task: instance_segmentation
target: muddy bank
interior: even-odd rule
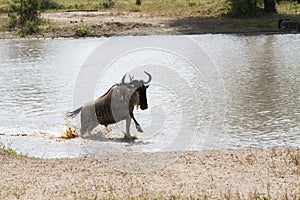
[[[69,37],[103,37],[137,35],[167,35],[190,34],[224,33],[258,34],[261,33],[297,33],[297,31],[289,30],[278,30],[278,20],[287,17],[279,14],[270,15],[259,18],[245,19],[235,19],[223,17],[182,17],[178,18],[174,17],[155,17],[143,12],[105,12],[95,11],[91,12],[77,11],[75,12],[51,12],[42,14],[43,18],[50,21],[51,23],[42,27],[42,33],[25,36],[28,38],[46,38]],[[15,31],[4,31],[0,32],[0,39],[9,39],[21,37],[16,29]],[[1,18],[6,18],[6,15],[1,15]]]
[[[0,199],[34,199],[38,198],[47,199],[78,199],[125,198],[131,197],[148,198],[161,197],[165,198],[174,196],[183,198],[192,197],[257,199],[257,198],[280,199],[300,199],[300,167],[299,162],[300,148],[274,148],[267,149],[226,150],[174,153],[176,152],[162,153],[131,153],[74,159],[51,159],[47,160],[13,156],[0,150],[1,173],[0,178]]]

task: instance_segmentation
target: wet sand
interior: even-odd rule
[[[132,197],[139,199],[159,197],[160,198],[188,198],[193,197],[197,198],[256,199],[260,198],[277,199],[300,199],[300,148],[270,148],[265,149],[223,150],[200,151],[194,152],[130,153],[115,155],[104,155],[96,157],[88,157],[72,159],[37,159],[10,155],[0,149],[1,174],[0,181],[0,199],[98,199],[107,198],[122,199]]]

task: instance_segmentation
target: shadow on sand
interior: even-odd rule
[[[83,139],[90,140],[100,142],[109,142],[122,143],[127,144],[131,146],[136,145],[146,145],[151,143],[149,142],[145,142],[139,139],[135,136],[132,136],[132,138],[116,137],[106,137],[101,133],[97,133],[99,134],[94,134],[83,136],[80,137]]]

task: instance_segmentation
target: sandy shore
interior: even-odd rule
[[[257,199],[264,197],[270,199],[300,199],[300,148],[273,148],[268,149],[226,150],[219,150],[195,152],[170,153],[130,153],[119,155],[111,155],[73,159],[52,159],[46,160],[9,155],[1,150],[0,155],[1,168],[0,181],[0,199],[94,199],[111,198],[120,199],[132,197],[139,199],[159,197],[164,198],[176,197],[181,198],[198,197],[202,198]]]
[[[75,31],[82,28],[90,30],[87,36],[92,37],[102,37],[136,35],[167,35],[190,34],[224,33],[258,34],[279,33],[294,33],[295,31],[278,30],[278,20],[287,17],[282,15],[268,15],[261,18],[241,19],[236,19],[220,17],[157,17],[151,16],[147,13],[143,12],[127,12],[77,11],[72,12],[50,12],[42,13],[42,18],[57,23],[52,25],[50,24],[45,26],[41,34],[27,35],[26,38],[46,38],[69,37],[78,37]],[[17,30],[13,31],[0,31],[0,39],[7,39],[20,38]],[[0,15],[0,19],[8,18],[5,14]]]

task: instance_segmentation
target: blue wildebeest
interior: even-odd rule
[[[298,22],[293,21],[290,19],[280,19],[278,22],[278,27],[279,29],[288,30],[294,30],[298,31],[296,30],[300,31],[300,23]]]
[[[80,134],[83,136],[90,133],[99,124],[107,126],[126,119],[126,128],[125,139],[132,139],[130,133],[130,129],[131,119],[133,120],[136,126],[137,131],[143,132],[140,125],[135,118],[133,114],[134,106],[139,107],[143,110],[148,108],[147,100],[146,91],[152,78],[149,73],[145,72],[148,76],[148,81],[138,80],[133,80],[133,77],[130,76],[130,82],[125,82],[126,74],[124,75],[120,84],[116,84],[111,87],[104,95],[92,101],[87,103],[83,106],[71,112],[67,113],[67,117],[74,117],[81,112],[81,123]]]

